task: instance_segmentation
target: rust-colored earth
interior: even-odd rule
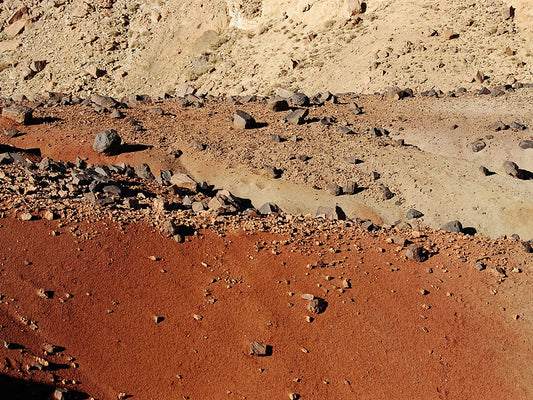
[[[441,231],[397,229],[386,225],[371,233],[352,223],[325,226],[310,217],[289,220],[273,218],[272,224],[292,228],[281,233],[247,229],[236,223],[225,230],[203,229],[180,244],[146,222],[119,223],[105,218],[49,221],[45,219],[23,221],[6,206],[11,199],[3,198],[0,225],[0,339],[6,341],[0,350],[1,383],[8,398],[50,398],[56,387],[68,387],[71,393],[103,400],[120,398],[147,399],[311,399],[528,399],[533,397],[532,365],[533,355],[531,276],[532,254],[526,253],[518,240],[445,233]],[[59,123],[42,123],[20,128],[26,135],[1,141],[24,149],[39,147],[43,156],[72,161],[79,155],[99,164],[125,161],[133,164],[152,161],[153,171],[167,167],[164,146],[156,146],[156,130],[138,134],[138,141],[155,147],[110,158],[92,153],[92,131],[85,130],[93,115],[74,112],[67,121],[68,108],[45,113],[63,118]],[[431,255],[425,263],[406,258],[407,245],[393,244],[393,235],[424,245]],[[328,303],[324,313],[312,314],[302,294],[310,294]],[[271,345],[271,354],[261,357],[249,354],[252,340]],[[128,143],[135,143],[123,120],[117,123]],[[55,355],[43,350],[44,343],[59,346]],[[101,116],[93,117],[98,131],[106,120]],[[475,269],[478,260],[487,268]],[[3,119],[3,128],[14,125]]]

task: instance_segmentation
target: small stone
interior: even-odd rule
[[[480,140],[477,140],[471,144],[471,148],[473,152],[478,152],[484,149],[486,146],[485,142],[483,140],[479,139]]]
[[[415,209],[409,209],[406,214],[406,218],[409,219],[415,219],[423,216],[425,215],[421,212]]]
[[[293,124],[300,125],[304,123],[305,119],[309,113],[308,109],[299,109],[292,112],[288,115],[285,118],[285,122]]]
[[[386,186],[382,186],[380,187],[381,191],[381,197],[383,201],[388,200],[394,197],[394,193],[387,187]]]
[[[519,147],[523,149],[532,149],[533,147],[533,140],[523,140],[519,143]]]
[[[106,71],[97,67],[93,65],[94,66],[89,66],[86,70],[87,74],[88,74],[95,79],[97,79],[105,75],[106,73]]]
[[[501,121],[497,121],[487,127],[489,129],[495,131],[507,130],[510,127]]]
[[[310,300],[314,300],[314,295],[310,294],[302,294],[301,297],[302,299],[312,301]]]
[[[281,111],[285,111],[289,109],[289,107],[288,103],[285,99],[277,97],[270,99],[267,103],[267,108],[270,108],[269,109],[277,112]]]
[[[117,131],[113,129],[110,129],[99,132],[96,136],[93,143],[93,150],[99,153],[108,154],[115,154],[119,152],[122,140]]]
[[[33,215],[29,213],[24,213],[20,214],[20,219],[23,221],[29,221],[33,219]]]
[[[2,109],[2,116],[21,124],[26,125],[30,123],[32,119],[33,110],[28,107],[16,104]]]
[[[158,324],[164,321],[165,318],[161,316],[155,316],[153,317],[156,324]]]
[[[424,289],[419,289],[419,291],[422,295],[426,295],[429,294],[429,291],[428,291]]]
[[[338,185],[335,183],[330,183],[326,186],[326,190],[332,195],[335,196],[339,196],[342,192],[342,188]]]
[[[299,107],[305,107],[309,105],[309,97],[303,93],[294,93],[291,98],[291,102],[294,106]]]
[[[454,30],[447,28],[449,29],[444,29],[444,31],[442,33],[443,38],[446,40],[450,40],[455,38],[459,36],[452,31]]]
[[[348,183],[342,187],[342,192],[347,195],[352,195],[356,193],[357,189],[357,184],[354,182],[350,182]]]
[[[480,261],[477,261],[474,266],[475,269],[479,271],[481,271],[485,269],[487,265]]]
[[[149,165],[145,163],[144,163],[134,167],[135,174],[140,178],[145,179],[153,180],[156,178],[155,177],[152,173]]]
[[[203,316],[196,314],[194,314],[193,317],[196,321],[201,321],[203,320]]]
[[[175,185],[177,188],[184,189],[188,190],[192,192],[196,192],[198,189],[198,183],[188,175],[183,173],[178,173],[171,176],[170,181],[169,181],[171,185]]]
[[[269,346],[267,344],[255,341],[252,341],[250,345],[250,355],[261,356],[267,356]]]
[[[296,400],[300,399],[300,395],[296,393],[290,393],[289,395],[289,399],[292,400]]]
[[[530,242],[526,241],[523,241],[519,242],[520,247],[527,253],[532,253],[533,251],[533,247],[532,247]]]
[[[419,244],[414,244],[408,248],[406,253],[406,257],[415,261],[420,262],[427,260],[427,254],[423,246]]]
[[[280,171],[276,168],[272,166],[264,166],[263,169],[268,176],[274,179],[276,179],[280,177]]]
[[[37,291],[37,295],[42,298],[49,299],[51,299],[53,296],[54,292],[52,291],[46,290],[42,288],[41,288]]]
[[[456,220],[455,220],[447,223],[442,226],[441,229],[448,232],[453,232],[457,233],[462,232],[463,227],[460,221]]]
[[[481,166],[480,165],[479,170],[484,176],[486,176],[490,175],[490,171],[484,166]]]
[[[326,310],[327,306],[327,304],[323,299],[317,298],[315,298],[309,302],[308,306],[308,310],[313,313],[318,314],[322,313]]]
[[[528,128],[524,125],[515,121],[514,121],[510,124],[510,128],[516,131],[521,131],[526,129]]]
[[[516,178],[521,178],[521,172],[517,164],[511,161],[505,161],[503,164],[503,168],[506,174],[512,176]]]
[[[255,122],[254,118],[245,112],[240,110],[236,110],[234,116],[234,127],[237,129],[250,129],[254,127],[255,126]]]
[[[50,354],[54,354],[59,352],[63,349],[59,346],[54,345],[52,344],[46,343],[44,344],[43,344],[42,348],[46,353]]]
[[[50,221],[51,221],[57,218],[57,214],[49,210],[45,212],[44,217],[46,219]]]

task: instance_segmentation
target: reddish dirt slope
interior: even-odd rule
[[[423,264],[404,259],[405,250],[387,240],[392,233],[372,234],[353,228],[337,231],[276,235],[264,232],[232,231],[218,235],[209,230],[180,244],[143,225],[119,226],[112,222],[83,222],[75,225],[43,220],[26,222],[4,217],[1,223],[0,339],[23,346],[24,350],[0,348],[2,374],[40,382],[67,380],[65,385],[100,399],[116,399],[121,392],[139,399],[283,399],[296,392],[304,399],[446,398],[525,399],[533,397],[530,367],[533,360],[530,267],[533,257],[522,252],[513,240],[496,242],[459,235],[399,233],[432,249],[433,256]],[[324,314],[312,315],[301,295],[306,292],[322,298],[329,303]],[[66,367],[52,371],[27,371],[25,367],[35,361],[34,355]],[[260,358],[248,355],[252,339],[272,345],[272,355]],[[58,355],[44,355],[43,342],[65,347]],[[489,270],[496,265],[505,266],[509,277],[500,281]],[[475,260],[484,256],[490,269],[481,272],[473,268]],[[55,292],[50,300],[37,296],[39,288]],[[37,331],[21,323],[21,316],[37,322]],[[349,278],[352,288],[342,289],[342,280]],[[308,268],[322,259],[326,267]],[[80,368],[71,367],[72,356]],[[165,318],[157,324],[153,316]],[[306,323],[306,315],[316,318]]]

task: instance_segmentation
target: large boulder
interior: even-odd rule
[[[99,132],[96,136],[93,145],[93,150],[100,153],[105,154],[115,154],[119,152],[121,144],[121,138],[117,132],[113,129],[110,129]]]
[[[30,123],[32,119],[32,114],[33,110],[31,108],[21,105],[15,104],[10,106],[3,109],[2,112],[2,116],[12,120],[18,123],[26,125]]]

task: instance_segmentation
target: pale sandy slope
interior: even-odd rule
[[[518,81],[531,81],[531,5],[526,1],[515,2],[516,20],[503,20],[504,2],[483,0],[470,5],[461,0],[438,1],[370,0],[365,13],[348,19],[350,1],[330,0],[286,0],[242,2],[234,0],[201,2],[177,1],[142,2],[121,0],[110,1],[112,8],[103,8],[107,1],[100,0],[84,6],[82,1],[26,1],[29,8],[25,30],[11,38],[7,29],[0,31],[0,95],[5,96],[54,90],[86,94],[91,91],[120,95],[134,93],[158,94],[175,89],[178,84],[188,80],[209,93],[269,93],[277,86],[297,86],[309,92],[321,90],[370,92],[379,91],[390,85],[408,86],[420,91],[434,87],[444,90],[460,87],[479,87],[480,83],[470,83],[479,69],[490,79],[484,84],[491,86]],[[2,4],[0,16],[4,26],[23,2],[15,0]],[[47,67],[31,79],[22,79],[30,61],[47,60]],[[99,67],[108,73],[96,80],[85,72],[90,67]],[[444,33],[449,28],[458,36],[447,41]],[[427,37],[427,27],[437,30],[438,36]],[[516,54],[505,55],[507,47]]]

